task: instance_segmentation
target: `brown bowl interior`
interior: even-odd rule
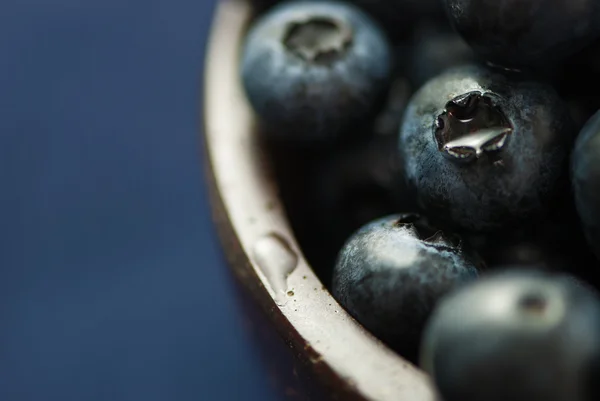
[[[327,391],[330,399],[383,401],[400,400],[423,401],[435,400],[436,396],[425,374],[377,340],[344,311],[324,286],[304,257],[287,220],[267,151],[256,135],[256,122],[243,94],[238,73],[238,55],[247,25],[253,14],[253,6],[246,0],[221,0],[218,5],[211,36],[205,74],[204,117],[209,183],[215,219],[226,255],[238,280],[265,313],[280,336],[293,351],[295,356]]]

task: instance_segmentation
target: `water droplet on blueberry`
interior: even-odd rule
[[[446,158],[458,162],[469,162],[479,158],[485,153],[490,153],[502,150],[507,144],[512,128],[508,119],[500,107],[494,105],[492,97],[479,92],[472,92],[455,98],[447,103],[444,110],[436,119],[434,135],[438,148]]]
[[[566,105],[551,86],[522,77],[511,76],[479,66],[474,65],[451,69],[427,82],[411,99],[407,108],[400,131],[399,150],[404,161],[407,181],[416,192],[419,205],[432,218],[442,220],[454,226],[474,231],[489,231],[520,224],[527,219],[543,216],[563,183],[562,177],[570,144],[574,135],[572,122]]]

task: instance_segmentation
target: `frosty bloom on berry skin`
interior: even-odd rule
[[[414,214],[402,214],[381,218],[362,227],[347,241],[339,254],[333,276],[333,295],[360,323],[406,358],[415,360],[422,329],[429,314],[440,297],[460,285],[476,278],[478,274],[475,262],[463,251],[460,237],[434,229],[424,218]]]
[[[586,124],[578,137],[571,159],[571,175],[576,205],[580,220],[589,244],[594,251],[597,257],[600,258],[600,140],[600,112],[597,112]]]
[[[375,108],[387,89],[392,69],[392,57],[389,43],[377,23],[356,7],[341,2],[329,1],[294,1],[279,5],[260,17],[250,29],[243,50],[241,64],[241,75],[247,96],[253,108],[265,124],[271,128],[270,133],[280,139],[306,143],[335,139],[356,125],[367,121],[375,113]]]
[[[482,58],[500,65],[518,67],[529,66],[546,67],[557,63],[576,52],[600,36],[600,2],[593,0],[442,0],[450,21],[454,27]]]
[[[521,222],[525,219],[544,212],[546,206],[551,200],[574,136],[573,125],[565,105],[550,86],[543,84],[511,77],[477,66],[467,66],[451,70],[431,80],[413,96],[406,111],[400,134],[399,149],[403,157],[407,179],[416,190],[419,204],[430,215],[460,227],[477,231],[486,231]]]

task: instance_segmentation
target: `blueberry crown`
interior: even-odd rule
[[[417,215],[409,214],[410,215],[403,216],[394,222],[394,226],[406,229],[411,235],[425,243],[437,247],[442,247],[454,250],[454,251],[462,249],[462,240],[456,235],[449,235],[438,229],[432,226],[423,218]]]
[[[471,162],[478,159],[485,154],[491,155],[502,150],[507,144],[513,129],[508,119],[499,106],[495,105],[492,97],[481,92],[470,92],[459,96],[447,102],[443,111],[437,118],[434,125],[434,137],[438,147],[445,157],[457,162]]]
[[[290,23],[285,31],[282,42],[288,50],[303,60],[307,62],[323,64],[329,64],[338,59],[343,55],[351,44],[353,39],[353,33],[351,27],[344,21],[328,16],[314,16],[301,20],[297,20]]]

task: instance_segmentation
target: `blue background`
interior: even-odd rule
[[[257,353],[244,332],[210,219],[199,152],[199,95],[203,58],[214,2],[210,0],[2,0],[0,18],[0,400],[274,400]]]

